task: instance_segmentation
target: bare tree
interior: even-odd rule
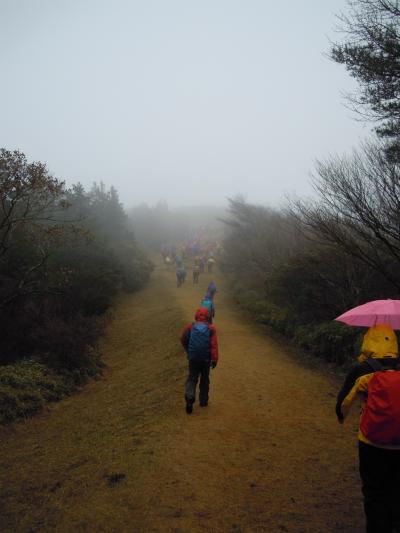
[[[287,258],[297,250],[300,245],[299,239],[303,240],[296,228],[287,215],[271,208],[246,203],[242,196],[229,200],[228,216],[223,220],[229,229],[225,244],[228,262],[234,267],[243,272],[247,278],[253,279],[255,285],[264,283],[266,274],[272,271],[275,266]]]
[[[293,201],[290,208],[291,212],[314,239],[338,245],[349,254],[355,256],[387,279],[400,291],[400,275],[398,274],[400,266],[400,166],[386,158],[381,146],[367,143],[358,151],[354,151],[351,157],[333,157],[326,161],[317,163],[317,172],[312,181],[318,196],[316,201]]]

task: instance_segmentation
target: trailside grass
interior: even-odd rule
[[[177,337],[183,324],[183,312],[172,293],[175,288],[162,274],[154,277],[148,287],[138,293],[121,297],[116,307],[114,318],[102,343],[102,350],[107,367],[102,377],[83,388],[81,392],[47,408],[43,413],[35,418],[1,428],[2,453],[0,459],[0,483],[1,487],[0,530],[17,532],[56,530],[62,532],[87,530],[94,531],[129,531],[130,516],[135,506],[135,491],[142,472],[150,467],[159,450],[165,445],[164,438],[170,425],[180,426],[183,407],[183,384],[187,365]]]

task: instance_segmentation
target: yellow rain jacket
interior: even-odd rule
[[[356,400],[360,400],[362,406],[365,404],[368,393],[368,384],[375,371],[372,364],[368,362],[368,359],[377,359],[383,368],[389,370],[393,370],[397,368],[398,360],[398,345],[396,335],[391,327],[384,325],[378,325],[369,329],[364,337],[358,364],[350,370],[340,391],[337,398],[336,413],[339,421],[342,422],[345,418]],[[395,449],[400,449],[400,446],[388,446],[378,445],[371,442],[359,431],[358,438],[362,442],[382,448]]]

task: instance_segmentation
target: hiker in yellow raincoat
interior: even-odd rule
[[[350,370],[337,397],[336,412],[338,420],[342,424],[356,398],[360,399],[363,406],[358,436],[359,444],[359,464],[367,526],[366,533],[400,533],[400,372],[394,372],[398,367],[398,345],[396,335],[391,327],[381,324],[369,329],[364,337],[358,364]]]

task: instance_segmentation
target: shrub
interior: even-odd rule
[[[82,384],[89,378],[98,374],[103,366],[98,349],[97,341],[105,325],[105,320],[94,317],[83,317],[79,314],[65,319],[58,317],[47,317],[42,329],[36,335],[36,342],[40,349],[40,361],[44,363],[52,370],[64,376],[68,383],[76,385]]]
[[[67,387],[62,378],[38,362],[30,360],[25,360],[15,364],[0,366],[0,423],[5,423],[30,416],[39,412],[48,401],[57,401],[67,394],[72,389]]]
[[[360,345],[361,328],[353,328],[333,321],[316,324],[302,325],[295,329],[294,342],[303,349],[309,352],[314,356],[336,364],[341,365],[354,359],[357,352],[357,346]]]
[[[294,343],[305,351],[318,358],[339,365],[347,363],[354,360],[362,333],[362,328],[352,328],[338,322],[300,323],[304,320],[299,321],[292,310],[288,310],[260,297],[260,293],[252,289],[246,289],[245,285],[237,280],[232,282],[232,291],[236,302],[252,316],[257,322],[267,325],[288,338],[292,338]]]

